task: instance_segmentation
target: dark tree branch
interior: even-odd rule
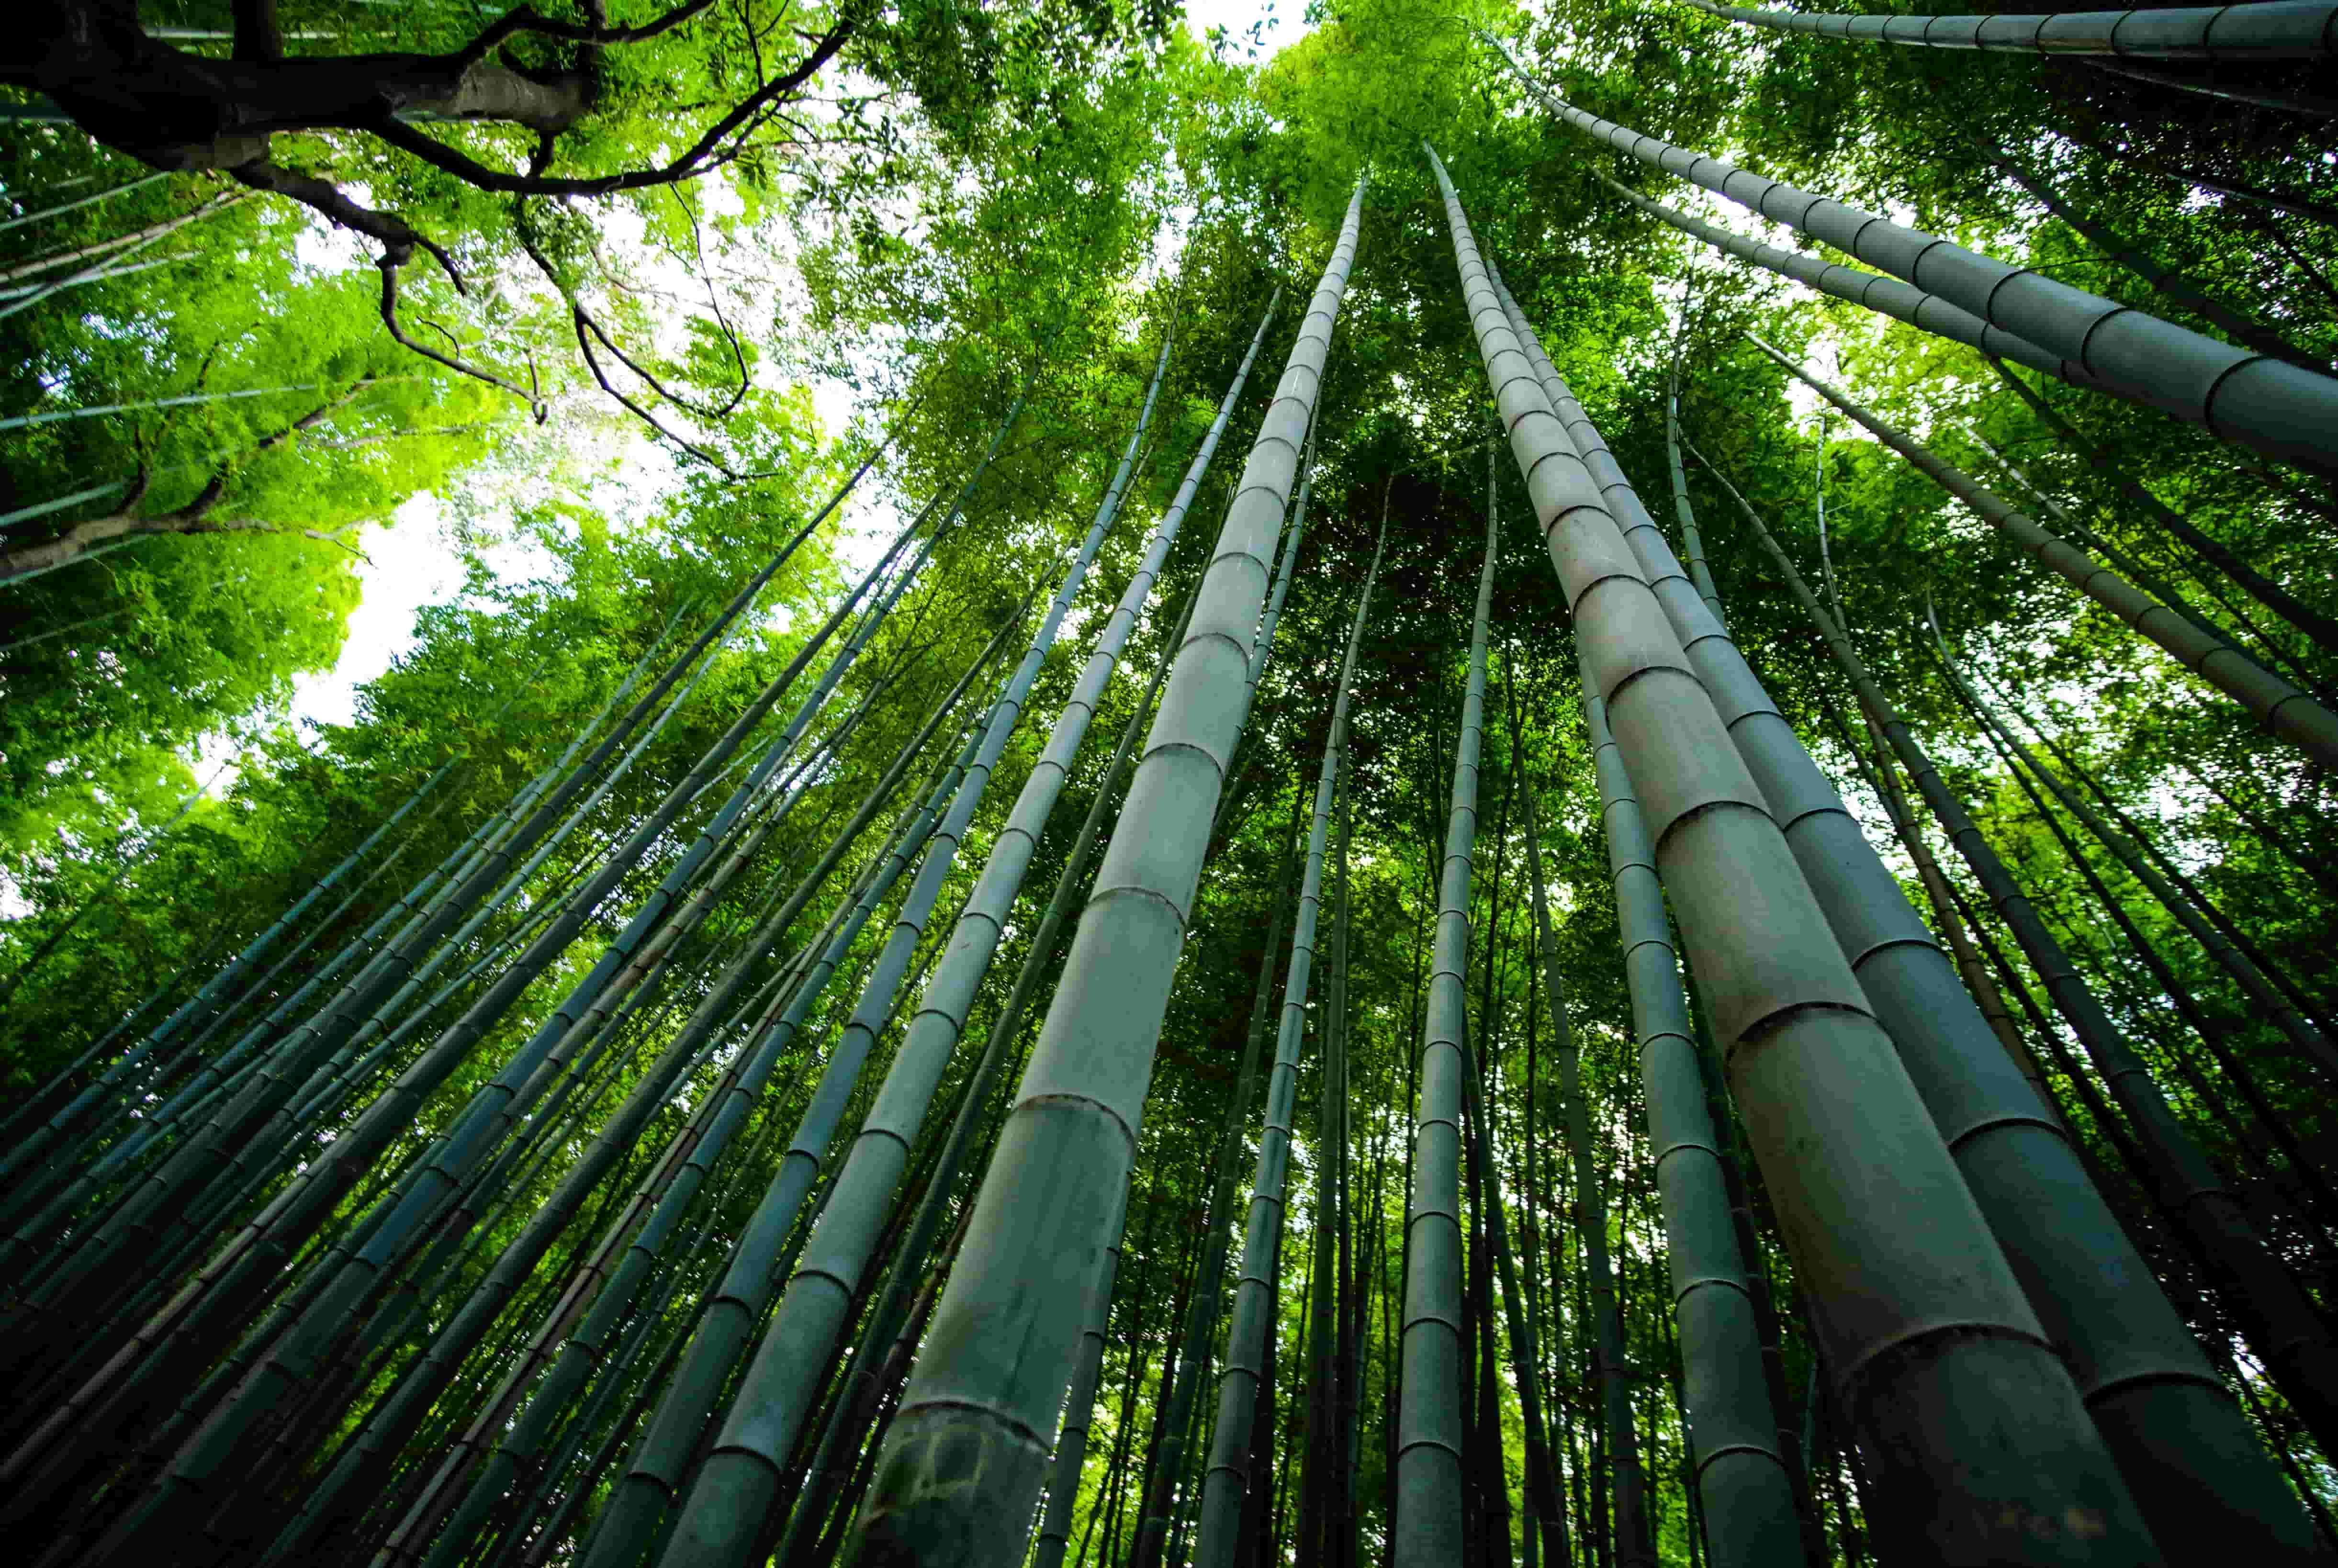
[[[294,436],[322,423],[336,410],[346,406],[378,381],[378,377],[368,375],[358,379],[348,387],[288,424],[254,442],[248,456],[254,456],[272,449]]]
[[[767,83],[731,109],[683,153],[661,166],[588,177],[549,177],[535,174],[516,174],[492,168],[409,125],[384,116],[361,126],[384,141],[483,191],[504,194],[546,196],[598,196],[681,182],[698,177],[734,160],[742,150],[735,140],[764,121],[765,111],[788,97],[833,58],[856,28],[850,15],[840,18],[792,70]]]
[[[714,0],[688,0],[646,23],[627,28],[610,28],[602,23],[599,5],[588,7],[596,21],[584,26],[543,16],[526,5],[506,14],[480,33],[454,57],[476,64],[509,39],[523,33],[594,46],[619,45],[649,40],[689,22],[712,6]]]
[[[335,224],[374,240],[384,247],[384,266],[403,266],[418,247],[427,252],[439,265],[459,292],[466,291],[460,274],[445,250],[395,215],[361,206],[328,180],[290,172],[262,160],[231,168],[230,176],[252,189],[285,196],[318,211]]]
[[[737,475],[722,459],[669,428],[651,412],[613,383],[592,347],[594,338],[608,342],[585,311],[572,300],[573,319],[579,348],[591,374],[602,390],[650,427],[658,436],[732,478],[761,476]]]
[[[404,331],[397,316],[398,262],[386,255],[379,263],[383,281],[379,313],[393,339],[409,350],[467,377],[504,390],[526,401],[538,426],[547,422],[549,410],[538,389],[531,390],[418,342]]]
[[[758,86],[722,113],[688,147],[662,165],[584,177],[551,176],[559,137],[589,112],[598,86],[602,50],[655,38],[704,15],[715,0],[683,0],[635,26],[609,26],[602,0],[578,0],[585,22],[555,21],[525,4],[506,12],[451,54],[378,54],[285,59],[275,0],[231,0],[236,38],[231,60],[188,54],[147,34],[135,0],[48,0],[0,42],[0,83],[46,93],[94,138],[162,169],[221,169],[251,190],[285,196],[381,246],[381,315],[393,340],[446,368],[527,400],[539,424],[549,416],[542,394],[495,374],[415,340],[398,320],[398,273],[418,249],[429,252],[460,292],[466,287],[447,251],[396,214],[364,206],[329,180],[280,168],[268,154],[274,132],[349,130],[368,134],[480,190],[516,196],[599,196],[683,183],[735,162],[775,122],[803,128],[782,110],[839,54],[875,0],[845,0],[836,18],[788,71],[764,80],[758,49]],[[716,457],[667,428],[611,383],[593,347],[595,340],[665,399],[703,415],[624,353],[564,286],[588,366],[602,387],[672,444],[732,474]],[[495,168],[415,127],[411,118],[506,123],[535,132],[524,173]],[[583,68],[537,72],[493,61],[505,43],[524,35],[577,46]],[[735,411],[750,388],[745,354],[716,297],[712,309],[740,372],[738,385],[712,418]],[[693,215],[693,244],[704,258]]]

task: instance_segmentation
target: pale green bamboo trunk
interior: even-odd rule
[[[1020,1560],[1082,1330],[1082,1318],[1125,1191],[1158,1034],[1241,712],[1270,567],[1356,244],[1364,192],[1361,180],[1238,485],[1157,719],[977,1201],[969,1233],[880,1455],[855,1549],[867,1562],[1007,1563]]]

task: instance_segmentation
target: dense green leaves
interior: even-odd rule
[[[685,638],[889,437],[845,514],[795,556],[634,770],[449,971],[450,979],[586,873],[798,647],[901,522],[960,481],[1018,394],[1027,405],[997,464],[821,726],[871,706],[724,903],[629,1015],[604,1084],[520,1138],[472,1243],[415,1268],[410,1318],[288,1428],[288,1450],[322,1465],[416,1361],[729,957],[773,889],[792,886],[897,750],[1033,583],[1050,581],[1100,497],[1164,334],[1174,342],[1122,534],[1108,542],[1008,748],[961,860],[978,866],[1276,285],[1293,301],[1322,267],[1357,171],[1372,169],[1362,241],[1319,393],[1311,516],[1203,874],[1143,1116],[1120,1273],[1069,1548],[1124,1560],[1134,1542],[1203,1211],[1284,862],[1282,831],[1324,740],[1341,642],[1381,516],[1390,519],[1349,740],[1354,845],[1347,991],[1350,1138],[1338,1215],[1316,1213],[1330,1167],[1302,1117],[1272,1333],[1268,1458],[1301,1448],[1317,1228],[1345,1222],[1355,1356],[1360,1553],[1390,1529],[1388,1438],[1403,1397],[1396,1358],[1428,936],[1483,514],[1481,444],[1497,432],[1421,144],[1446,158],[1487,252],[1643,495],[1664,495],[1663,395],[1677,347],[1685,433],[1769,519],[1809,573],[1817,493],[1852,637],[2144,1057],[2180,1117],[2324,1309],[2338,1276],[2328,1193],[2264,1122],[2317,1160],[2329,1111],[2282,1034],[2111,858],[2073,835],[2166,965],[2200,1001],[2221,1063],[2096,905],[2062,848],[1940,679],[1923,615],[2327,1018],[2328,782],[2115,620],[1814,404],[1738,336],[1751,330],[1838,381],[2021,504],[1992,448],[2244,643],[2337,683],[2326,659],[2146,517],[1970,352],[1716,257],[1611,199],[1601,172],[1743,232],[1793,242],[1547,115],[1478,34],[1505,39],[1568,101],[2209,331],[1991,168],[1978,142],[2010,151],[2058,197],[2314,355],[2338,351],[2338,229],[2327,124],[2173,93],[2077,64],[1754,34],[1659,0],[1563,0],[1534,10],[1366,0],[1318,7],[1279,53],[1199,44],[1157,6],[1055,1],[858,10],[836,62],[701,179],[575,199],[486,191],[378,135],[288,131],[270,156],[338,181],[446,247],[469,289],[418,257],[401,274],[406,334],[523,391],[516,396],[398,345],[378,315],[378,246],[213,175],[148,173],[65,124],[0,126],[7,215],[120,194],[0,230],[0,289],[166,261],[0,302],[0,561],[116,514],[257,525],[162,533],[0,588],[0,1024],[9,1105],[158,989],[152,1020],[266,926],[429,777],[447,782],[354,876],[355,897],[239,1017],[283,997],[554,760],[671,619]],[[1612,1527],[1580,1236],[1513,789],[1529,775],[1596,1150],[1658,1556],[1695,1561],[1655,1175],[1566,604],[1504,474],[1492,632],[1524,717],[1518,747],[1489,735],[1481,782],[1469,1036],[1485,1072],[1493,1167],[1539,1335],[1558,1490],[1585,1562]],[[624,1332],[638,1351],[581,1399],[526,1514],[516,1495],[489,1513],[472,1563],[565,1560],[602,1506],[697,1306],[767,1185],[842,1009],[810,1022]],[[2127,476],[2323,613],[2338,611],[2338,501],[2148,410],[2057,385],[2041,394]],[[711,6],[661,34],[597,50],[593,110],[558,140],[555,178],[668,161],[843,13]],[[1823,710],[1842,691],[1765,557],[1694,464],[1688,470],[1731,631],[1888,863],[1907,869]],[[460,587],[428,608],[349,721],[295,730],[283,721],[296,683],[334,667],[361,583],[450,551]],[[687,814],[383,1154],[385,1187],[579,978],[714,803]],[[2139,1247],[2228,1375],[2238,1320],[2199,1279],[2097,1122],[2092,1075],[2038,1040],[2048,1077]],[[1825,1535],[1847,1553],[1862,1523],[1794,1281],[1746,1165],[1763,1264],[1786,1321],[1779,1367],[1816,1438]],[[597,1236],[555,1250],[417,1430],[429,1457],[467,1429]],[[459,7],[284,4],[292,54],[448,49],[480,19]],[[1125,662],[1148,671],[1205,564],[1234,465],[1221,457]],[[1041,837],[1029,885],[1049,885],[1100,785],[1093,738]],[[533,138],[508,122],[412,123],[418,134],[520,171]],[[605,1186],[622,1200],[713,1081],[710,1068],[653,1119]],[[1036,920],[1027,894],[964,1021],[981,1038]],[[1495,1401],[1508,1489],[1524,1484],[1522,1414],[1499,1376]],[[822,890],[795,941],[838,908],[890,817]],[[509,58],[567,71],[588,52],[571,40],[525,36]],[[150,26],[225,29],[227,7],[147,8]],[[2241,1361],[2254,1417],[2276,1436],[2295,1420]],[[1093,728],[1117,735],[1142,683],[1125,672]],[[256,1476],[265,1511],[297,1504],[298,1466]],[[326,1137],[402,1063],[388,1062],[312,1131]],[[1300,1058],[1298,1101],[1314,1106],[1323,1009]],[[1256,392],[1234,410],[1228,453],[1246,447],[1265,408]],[[965,878],[952,884],[910,971],[933,956]],[[361,1524],[370,1543],[411,1495],[393,1486]],[[1261,362],[1280,363],[1298,329],[1288,308]],[[2330,1472],[2307,1444],[2297,1474],[2329,1495]],[[495,969],[465,981],[436,1017],[457,1015]],[[972,1063],[960,1051],[935,1102],[950,1106]]]

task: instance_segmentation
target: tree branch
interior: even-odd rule
[[[547,177],[537,174],[515,174],[492,168],[409,125],[388,116],[378,117],[362,126],[378,138],[481,190],[502,194],[548,196],[598,196],[678,182],[696,178],[735,159],[741,148],[723,145],[743,128],[752,130],[766,108],[789,95],[829,62],[856,29],[854,17],[843,15],[794,69],[769,82],[732,108],[685,151],[662,166],[589,177]]]
[[[509,38],[526,33],[587,45],[606,46],[644,41],[668,32],[712,8],[715,0],[687,0],[648,22],[633,27],[609,28],[600,19],[599,7],[591,7],[596,20],[591,24],[581,25],[545,17],[527,5],[516,7],[484,30],[454,56],[467,63],[477,63]]]
[[[395,215],[367,208],[356,202],[329,181],[289,171],[260,158],[229,170],[231,178],[255,190],[282,195],[311,208],[337,225],[377,240],[385,248],[384,266],[404,265],[417,247],[427,251],[439,265],[459,293],[467,291],[447,252]]]
[[[493,386],[527,401],[535,422],[541,426],[548,420],[549,409],[538,387],[533,390],[521,387],[510,381],[416,341],[404,331],[397,316],[398,261],[388,254],[378,262],[383,281],[379,313],[393,339],[408,349],[462,375]]]

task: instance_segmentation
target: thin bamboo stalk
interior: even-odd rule
[[[1420,1054],[1420,1091],[1416,1110],[1400,1349],[1404,1390],[1393,1488],[1400,1507],[1391,1529],[1395,1568],[1453,1563],[1461,1555],[1465,1495],[1463,1411],[1460,1185],[1464,1077],[1469,1071],[1466,1054],[1466,965],[1488,642],[1498,541],[1498,520],[1489,507],[1440,866],[1438,914]]]
[[[1749,338],[1757,348],[1815,390],[1967,505],[2023,550],[2159,646],[2186,668],[2236,701],[2271,732],[2325,768],[2338,768],[2338,717],[2305,691],[2264,670],[2227,640],[2205,632],[2053,534],[1908,436],[1759,339]]]

